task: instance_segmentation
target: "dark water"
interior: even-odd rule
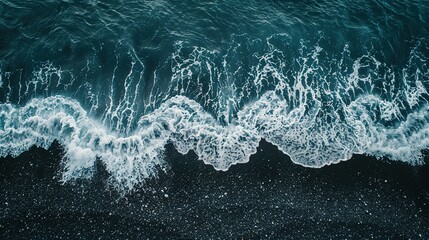
[[[4,186],[1,195],[5,198],[1,220],[6,237],[25,236],[27,226],[34,237],[57,236],[81,228],[85,238],[99,236],[105,230],[117,236],[168,238],[201,238],[206,234],[212,238],[279,238],[283,236],[317,238],[428,238],[427,205],[428,171],[424,151],[429,147],[429,3],[425,1],[160,1],[12,1],[0,0],[0,153]],[[76,227],[62,228],[56,224],[62,220]],[[224,189],[229,196],[213,201]],[[54,150],[53,156],[33,146]],[[94,227],[87,227],[94,220]]]

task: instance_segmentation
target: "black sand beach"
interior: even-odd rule
[[[165,175],[161,171],[158,179],[152,180],[132,193],[121,196],[107,185],[108,175],[99,163],[94,178],[64,185],[59,182],[59,160],[62,153],[60,146],[55,143],[47,150],[34,148],[16,158],[0,158],[0,199],[0,239],[201,239],[330,239],[334,238],[349,239],[425,239],[429,237],[429,223],[428,166],[414,167],[402,163],[384,160],[380,161],[364,156],[354,156],[352,160],[319,169],[305,168],[294,164],[273,146],[263,141],[256,155],[252,156],[249,163],[233,166],[228,172],[217,172],[211,166],[205,165],[191,153],[184,156],[176,152],[171,145],[167,145],[166,154],[170,168]]]

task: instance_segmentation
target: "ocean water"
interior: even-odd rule
[[[180,153],[195,152],[199,159],[219,170],[226,171],[231,165],[248,162],[262,138],[276,146],[297,164],[317,168],[350,159],[353,154],[362,154],[402,161],[414,165],[423,163],[421,151],[429,146],[428,106],[429,67],[429,4],[425,1],[157,1],[20,1],[2,1],[0,11],[0,156],[17,156],[34,145],[47,148],[55,139],[65,148],[63,181],[90,177],[97,157],[105,164],[114,184],[119,190],[128,191],[165,168],[164,146],[171,142]]]
[[[161,175],[170,173],[172,164],[166,155],[166,146],[171,146],[177,154],[187,156],[191,154],[196,165],[202,162],[218,171],[227,171],[234,165],[246,163],[257,154],[261,140],[275,147],[294,164],[317,169],[351,159],[356,154],[374,157],[380,161],[398,161],[410,167],[425,165],[425,151],[429,145],[429,2],[413,0],[397,1],[334,1],[217,0],[211,1],[191,0],[187,1],[163,0],[98,1],[0,0],[0,158],[17,157],[35,146],[47,149],[56,140],[64,151],[59,156],[58,182],[71,183],[93,178],[97,173],[97,165],[101,163],[107,175],[105,185],[113,188],[123,196],[146,186]]]

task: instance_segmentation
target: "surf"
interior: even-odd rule
[[[98,67],[89,62],[79,71],[59,66],[50,61],[37,64],[28,80],[0,65],[0,88],[4,101],[0,105],[0,157],[17,156],[34,145],[46,148],[56,139],[64,148],[62,181],[67,182],[82,178],[89,178],[93,175],[95,162],[99,159],[109,172],[111,185],[122,192],[130,191],[169,167],[164,157],[165,144],[172,143],[182,155],[192,150],[200,160],[220,171],[226,171],[233,165],[248,162],[251,155],[255,154],[261,138],[268,141],[290,157],[294,163],[307,167],[318,168],[350,159],[354,153],[401,161],[414,165],[423,163],[421,151],[429,146],[429,109],[428,101],[429,71],[426,54],[427,43],[426,39],[417,39],[404,65],[391,65],[379,51],[369,50],[359,55],[353,53],[348,43],[335,52],[328,48],[322,36],[315,42],[295,39],[288,34],[276,34],[263,39],[251,39],[246,35],[236,35],[227,50],[211,49],[181,41],[175,41],[171,55],[157,66],[150,66],[140,59],[134,47],[126,44],[118,46],[118,53],[109,77],[100,82],[87,79],[92,70],[97,76]],[[243,58],[248,49],[256,49],[254,53]]]

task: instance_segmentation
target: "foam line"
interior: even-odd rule
[[[113,185],[122,191],[131,190],[165,167],[164,148],[167,143],[172,143],[180,153],[195,152],[199,159],[219,170],[225,171],[235,164],[248,162],[262,138],[273,144],[299,165],[316,168],[346,160],[356,153],[388,158],[414,164],[422,163],[421,151],[429,146],[429,92],[429,71],[427,58],[419,49],[428,46],[425,42],[418,42],[410,54],[408,62],[401,68],[384,63],[370,52],[354,59],[350,55],[349,48],[346,44],[340,54],[327,54],[321,46],[301,41],[299,50],[290,47],[291,39],[289,35],[274,35],[264,40],[250,41],[247,45],[236,42],[225,52],[187,45],[183,42],[177,42],[171,57],[154,71],[152,82],[146,83],[142,73],[147,69],[132,50],[123,56],[117,53],[111,79],[103,85],[93,84],[79,79],[68,70],[62,69],[49,62],[34,71],[32,80],[13,85],[10,74],[0,70],[0,89],[6,93],[5,103],[0,104],[0,156],[16,156],[35,145],[46,148],[57,139],[65,148],[63,181],[91,177],[95,161],[98,157],[105,165]],[[243,47],[253,49],[264,49],[247,58],[247,68],[238,60]],[[84,99],[78,94],[67,97],[51,94],[59,89],[87,92]],[[18,103],[28,101],[25,105],[11,105],[9,96],[17,96]],[[129,59],[129,65],[119,63],[119,59]],[[171,76],[165,76],[163,72],[171,72]]]
[[[115,186],[122,190],[129,190],[151,176],[155,176],[159,168],[165,166],[163,152],[166,144],[171,141],[180,153],[184,154],[191,150],[195,152],[201,160],[219,170],[227,170],[231,165],[247,162],[250,156],[255,153],[260,140],[263,138],[279,147],[279,149],[290,156],[295,163],[310,167],[319,167],[350,158],[353,153],[364,153],[380,157],[385,156],[413,164],[421,163],[420,151],[429,146],[429,110],[427,105],[409,116],[405,121],[393,128],[386,128],[374,122],[366,108],[370,104],[384,104],[381,100],[374,96],[364,96],[347,106],[346,121],[335,120],[328,124],[320,118],[320,105],[309,109],[302,106],[289,110],[287,101],[270,90],[258,100],[239,111],[237,121],[227,126],[222,126],[196,102],[183,96],[176,96],[163,103],[160,108],[140,119],[136,130],[124,138],[114,132],[110,132],[99,122],[88,117],[84,109],[74,100],[58,96],[32,100],[23,107],[18,107],[8,104],[0,104],[0,155],[4,157],[8,155],[16,156],[35,145],[47,148],[56,138],[65,148],[63,180],[68,181],[73,179],[91,176],[95,160],[99,157],[105,165]]]

